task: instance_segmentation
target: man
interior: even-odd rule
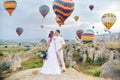
[[[58,55],[58,58],[61,63],[62,67],[62,72],[65,72],[65,64],[63,54],[63,50],[65,46],[65,42],[63,38],[60,34],[60,30],[56,30],[55,33],[55,37],[56,35],[55,39],[55,43],[56,51]]]

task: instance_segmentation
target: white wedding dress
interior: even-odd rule
[[[55,49],[55,45],[54,42],[55,42],[53,38],[52,41],[51,40],[50,45],[48,49],[48,53],[47,60],[45,60],[45,61],[42,68],[41,67],[40,73],[43,74],[61,74],[61,72],[59,64],[56,53]]]

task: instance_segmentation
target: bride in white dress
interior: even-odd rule
[[[49,34],[48,46],[47,49],[48,51],[47,60],[45,60],[45,61],[42,68],[41,67],[40,73],[43,74],[61,74],[61,72],[58,59],[57,60],[57,56],[55,48],[55,44],[54,41],[55,43],[54,38],[54,33],[52,30]]]

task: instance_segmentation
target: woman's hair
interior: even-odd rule
[[[50,31],[48,38],[50,38],[50,41],[51,43],[52,39],[54,32],[52,31]]]

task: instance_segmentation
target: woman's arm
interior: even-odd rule
[[[49,39],[47,44],[46,51],[47,51],[50,45],[50,39]]]

